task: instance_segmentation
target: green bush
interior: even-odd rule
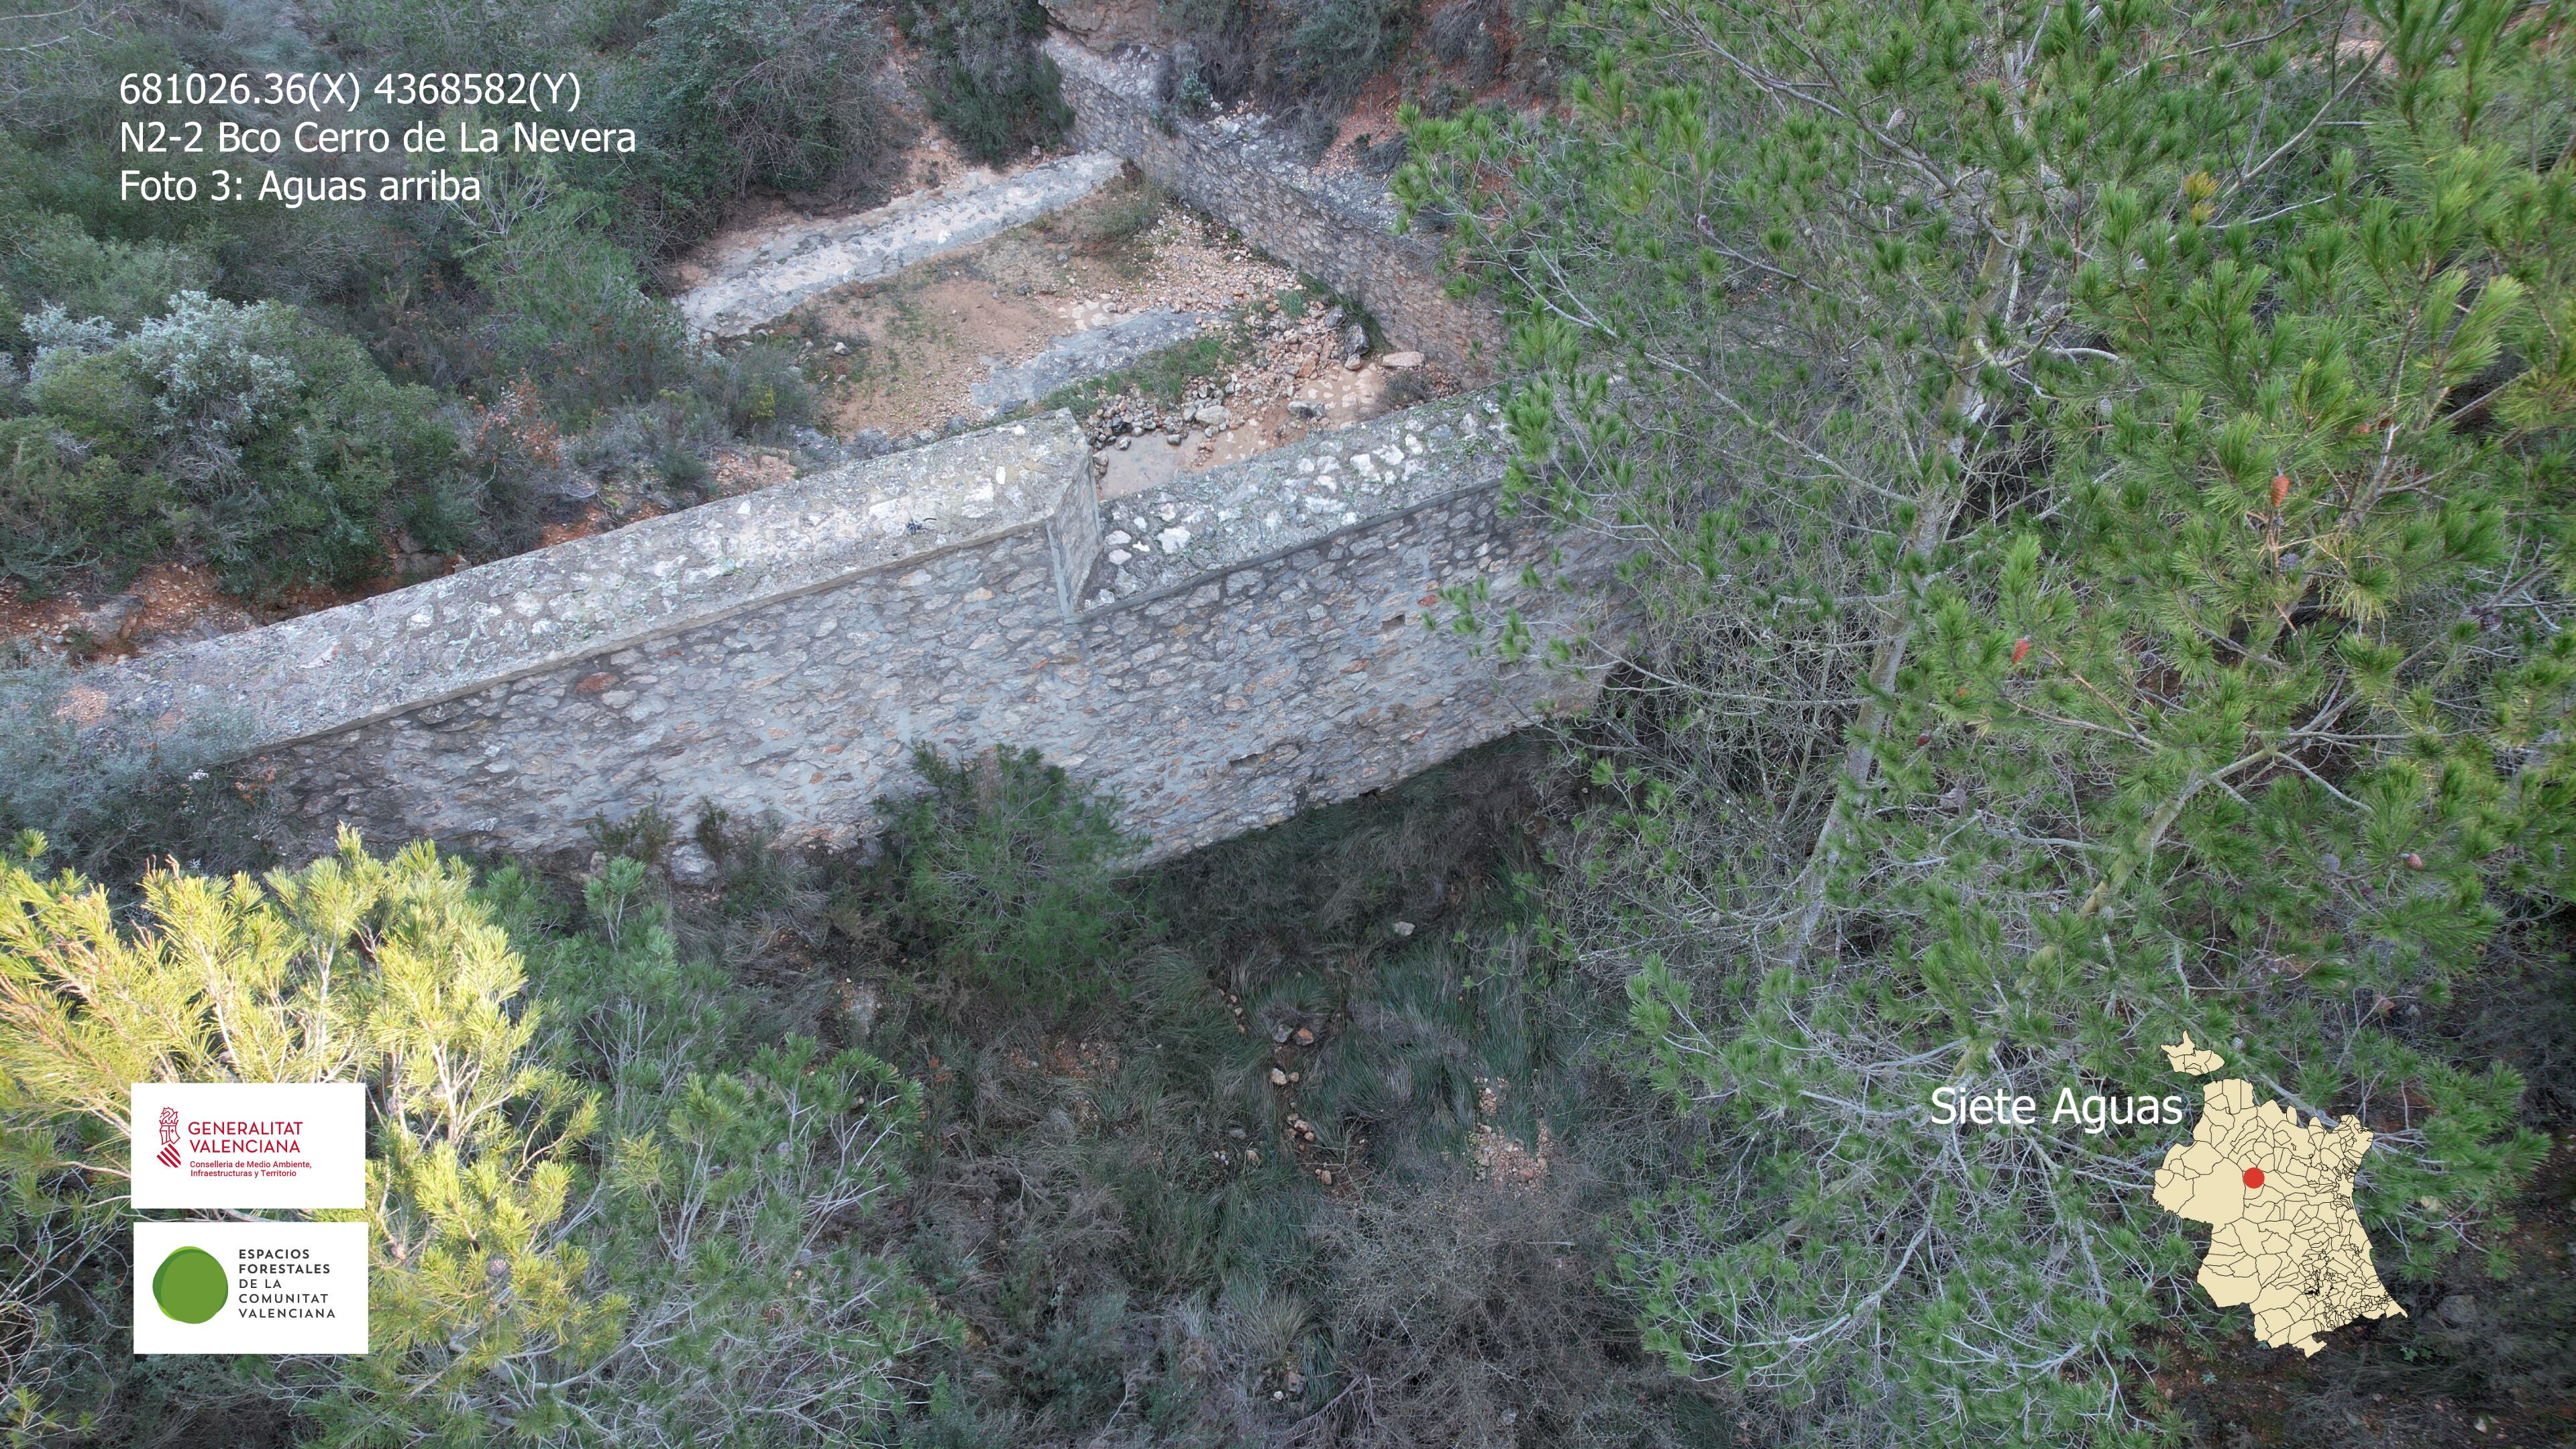
[[[970,156],[990,164],[1002,164],[1058,142],[1073,123],[1071,108],[1061,99],[1058,69],[1037,47],[1049,24],[1039,0],[908,0],[897,19],[905,37],[923,48],[934,64],[927,102],[930,114]]]
[[[1352,98],[1400,55],[1421,27],[1424,5],[1418,0],[1163,0],[1157,14],[1181,43],[1172,48],[1179,63],[1166,70],[1160,98],[1167,116],[1196,116],[1211,104],[1229,103],[1247,95],[1256,96],[1283,121],[1311,160],[1327,149]]]
[[[482,0],[475,4],[421,3],[417,0],[316,0],[304,14],[340,54],[423,70],[465,71],[538,67],[559,57],[575,43],[575,34],[602,24],[614,24],[612,3],[562,3],[551,0]]]
[[[899,890],[897,912],[914,936],[954,980],[1044,1009],[1067,1010],[1127,989],[1119,968],[1141,920],[1114,885],[1114,871],[1143,842],[1117,827],[1115,801],[1079,784],[1033,752],[1003,747],[964,763],[951,763],[928,745],[915,746],[912,763],[929,788],[921,794],[880,805],[891,824],[887,864]]]
[[[124,925],[104,894],[76,876],[40,877],[33,843],[0,861],[0,1230],[18,1251],[0,1270],[0,1322],[34,1326],[0,1363],[0,1415],[17,1442],[233,1442],[265,1410],[260,1442],[651,1446],[881,1442],[906,1391],[895,1373],[902,1357],[947,1332],[924,1297],[854,1231],[903,1185],[894,1161],[919,1112],[918,1089],[866,1054],[754,1038],[730,978],[680,958],[640,862],[619,858],[587,883],[579,932],[534,879],[508,868],[483,881],[423,843],[381,860],[345,836],[336,855],[259,883],[157,871],[142,882],[142,927]],[[370,1093],[371,1349],[365,1357],[168,1364],[123,1353],[131,1280],[121,1185],[128,1083],[158,1080],[363,1081]]]
[[[96,566],[118,576],[156,556],[169,541],[167,480],[157,473],[131,474],[110,454],[68,431],[60,420],[42,416],[0,420],[0,577],[17,583],[24,597],[46,598],[73,575]]]
[[[102,318],[122,332],[166,311],[175,293],[208,288],[218,275],[213,259],[197,246],[159,241],[130,242],[95,238],[70,217],[50,212],[0,212],[0,280],[14,297],[39,306],[51,304],[74,318]],[[15,327],[19,320],[14,305],[0,327]]]
[[[78,337],[38,351],[27,399],[50,427],[17,426],[9,437],[7,492],[0,501],[29,536],[47,541],[12,566],[53,577],[85,560],[128,560],[166,541],[213,564],[234,593],[261,599],[306,585],[351,586],[384,570],[386,530],[395,519],[432,522],[457,444],[426,390],[388,382],[357,344],[282,303],[241,306],[187,291],[169,298],[170,310],[115,340],[105,324],[75,324],[51,308],[38,333]],[[122,498],[104,460],[134,480]]]
[[[744,437],[775,436],[792,427],[815,423],[820,402],[812,385],[804,377],[794,348],[775,342],[757,342],[714,361],[705,388],[731,432]]]
[[[1420,20],[1420,0],[1321,0],[1306,13],[1293,32],[1294,72],[1303,91],[1336,100],[1348,100],[1391,61],[1413,34]]]
[[[671,304],[644,294],[632,257],[589,226],[589,209],[566,203],[497,232],[467,268],[488,297],[482,322],[493,376],[531,379],[553,414],[566,426],[581,426],[603,411],[689,388],[700,365],[684,325]]]
[[[873,12],[856,0],[682,0],[650,24],[650,33],[612,85],[611,107],[628,115],[644,136],[643,149],[609,173],[629,212],[619,223],[645,254],[663,253],[711,229],[726,202],[751,189],[813,190],[871,170],[897,145],[896,120],[873,84],[884,57]]]
[[[229,872],[270,864],[262,839],[266,823],[263,802],[223,764],[238,733],[233,720],[204,715],[165,729],[128,724],[123,732],[105,736],[84,732],[96,720],[88,708],[103,701],[75,693],[78,676],[57,663],[0,669],[0,841],[32,830],[49,840],[49,859],[60,866],[123,878],[140,873],[154,857],[184,859],[194,867]]]

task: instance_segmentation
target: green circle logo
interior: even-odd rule
[[[208,1321],[223,1307],[229,1295],[229,1283],[217,1258],[200,1248],[191,1246],[178,1249],[167,1256],[154,1274],[152,1285],[153,1298],[167,1316],[182,1323],[199,1324]]]

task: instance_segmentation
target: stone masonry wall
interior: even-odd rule
[[[774,811],[794,836],[845,842],[874,830],[873,801],[917,787],[906,760],[916,739],[964,753],[1003,743],[1029,747],[1117,792],[1157,858],[1382,786],[1592,693],[1591,674],[1500,662],[1424,616],[1436,589],[1485,579],[1547,631],[1574,618],[1579,596],[1525,586],[1524,569],[1568,548],[1533,522],[1498,515],[1494,401],[1481,395],[1414,410],[1113,502],[1104,520],[1080,432],[1067,413],[1049,414],[521,556],[356,604],[86,672],[71,706],[104,729],[220,713],[248,730],[240,746],[309,841],[345,820],[380,842],[420,835],[538,855],[588,851],[584,823],[660,802],[683,817],[702,798],[746,818]],[[1345,482],[1365,455],[1379,480],[1364,491]],[[1599,563],[1575,549],[1570,574],[1590,576]]]
[[[1476,302],[1447,297],[1438,245],[1423,236],[1395,234],[1397,212],[1382,183],[1364,175],[1319,173],[1301,163],[1289,138],[1271,133],[1263,121],[1155,119],[1157,57],[1126,46],[1114,57],[1098,54],[1058,33],[1045,44],[1061,75],[1062,93],[1074,112],[1077,145],[1122,156],[1188,202],[1237,228],[1254,246],[1353,297],[1377,317],[1395,346],[1420,350],[1455,378],[1477,384],[1495,377],[1501,330],[1496,314]]]

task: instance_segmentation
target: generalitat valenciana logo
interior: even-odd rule
[[[143,1083],[132,1086],[132,1200],[143,1210],[340,1209],[364,1205],[365,1088],[359,1083]]]

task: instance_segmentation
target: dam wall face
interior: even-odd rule
[[[1029,747],[1115,794],[1158,858],[1384,786],[1476,744],[1591,698],[1593,671],[1498,659],[1491,641],[1448,628],[1442,590],[1476,590],[1484,614],[1515,608],[1539,638],[1576,628],[1606,555],[1500,508],[1503,442],[1494,398],[1482,393],[1414,409],[1102,503],[1084,437],[1068,413],[1042,415],[537,551],[316,614],[82,672],[64,706],[96,730],[158,731],[215,721],[304,844],[347,822],[378,842],[420,837],[540,857],[588,853],[587,825],[659,804],[682,817],[702,800],[744,818],[775,817],[789,838],[847,844],[877,831],[877,801],[919,788],[908,762],[915,741],[964,755],[999,745]]]

